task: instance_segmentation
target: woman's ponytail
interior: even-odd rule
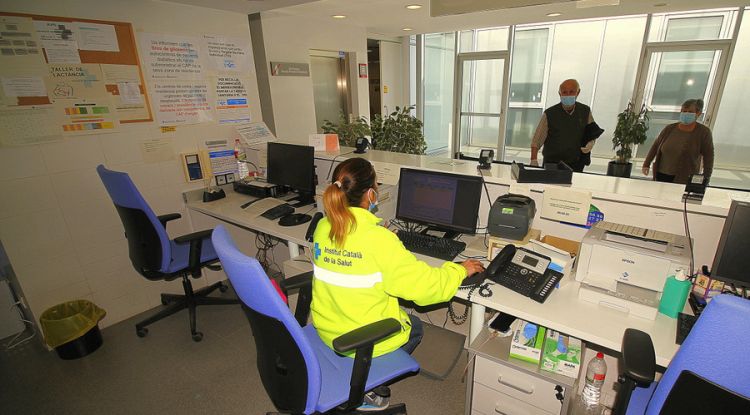
[[[341,181],[336,181],[325,190],[323,196],[324,209],[327,217],[331,225],[331,229],[329,233],[329,237],[337,247],[342,247],[348,234],[356,225],[355,219],[352,213],[348,210],[349,205],[346,193],[342,187]]]

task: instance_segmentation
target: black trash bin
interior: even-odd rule
[[[59,304],[48,309],[41,315],[40,324],[47,344],[55,349],[59,357],[66,360],[77,359],[92,353],[102,345],[103,341],[98,323],[106,314],[104,310],[87,300],[77,300]]]

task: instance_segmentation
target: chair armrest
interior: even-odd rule
[[[300,274],[284,279],[280,284],[280,286],[284,291],[306,287],[312,285],[313,271],[309,271],[304,273]]]
[[[185,243],[192,242],[196,240],[202,240],[210,237],[212,233],[213,229],[209,229],[200,231],[180,236],[173,240],[177,243]]]
[[[333,347],[335,351],[342,353],[356,349],[354,362],[351,375],[349,397],[343,409],[347,411],[355,408],[361,405],[364,396],[366,383],[369,373],[375,343],[392,335],[401,330],[401,325],[395,318],[388,318],[359,328],[340,336],[333,340]]]
[[[157,216],[158,219],[165,228],[166,228],[167,224],[167,222],[181,218],[181,214],[177,213],[172,213],[170,214],[166,214]]]
[[[353,330],[334,339],[333,344],[334,350],[340,353],[348,352],[355,349],[359,349],[368,345],[372,346],[380,340],[384,339],[401,330],[401,325],[396,319],[392,318],[381,320]]]
[[[655,353],[652,341],[649,335],[639,330],[628,328],[624,333],[622,345],[622,364],[623,375],[627,376],[634,380],[640,386],[648,386],[654,381],[656,369],[655,357]]]
[[[214,230],[211,229],[195,232],[175,238],[174,241],[179,244],[188,243],[190,244],[189,252],[188,267],[193,277],[197,278],[201,276],[201,271],[200,267],[201,261],[202,245],[203,241],[209,238]]]

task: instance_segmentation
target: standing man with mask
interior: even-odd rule
[[[592,140],[581,146],[587,126],[594,122],[590,107],[575,101],[580,92],[579,83],[574,79],[567,79],[560,84],[559,93],[561,102],[545,110],[541,118],[531,142],[531,165],[538,166],[538,150],[542,147],[543,163],[555,163],[562,161],[569,165],[574,171],[583,172],[584,164],[581,155],[590,153],[596,140]]]

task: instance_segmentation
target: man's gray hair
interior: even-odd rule
[[[688,99],[682,104],[682,108],[683,107],[691,108],[690,107],[694,108],[698,111],[696,112],[702,113],[703,111],[704,105],[704,101],[701,99]]]

